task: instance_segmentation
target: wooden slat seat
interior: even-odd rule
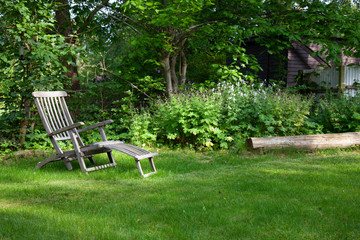
[[[113,149],[133,157],[136,163],[138,170],[142,177],[146,177],[157,172],[153,161],[153,157],[158,155],[157,153],[153,153],[139,147],[125,143],[121,141],[108,141],[104,129],[107,124],[113,123],[113,120],[108,120],[79,129],[76,129],[85,125],[83,122],[73,122],[66,103],[65,98],[68,95],[63,91],[52,91],[48,92],[33,92],[33,96],[41,119],[47,133],[47,137],[49,137],[57,153],[37,164],[36,169],[40,168],[50,162],[62,160],[69,171],[72,169],[71,160],[78,160],[80,167],[83,172],[87,172],[116,166],[112,153]],[[85,145],[82,140],[79,133],[97,128],[103,141]],[[101,153],[107,153],[110,163],[98,166],[87,167],[83,158],[88,158],[94,165],[93,155]],[[141,167],[140,160],[148,158],[152,171],[151,173],[144,174]],[[70,140],[73,146],[73,150],[67,151],[63,151],[57,142],[65,140]]]

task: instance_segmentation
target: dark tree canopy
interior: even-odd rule
[[[79,0],[44,0],[12,1],[0,0],[0,88],[1,106],[11,119],[16,119],[24,136],[31,117],[30,95],[33,90],[66,88],[77,92],[89,82],[89,75],[111,75],[112,88],[108,97],[115,99],[122,98],[128,90],[136,90],[138,101],[153,97],[158,94],[175,92],[183,88],[188,81],[209,87],[215,82],[241,78],[255,81],[257,76],[246,76],[240,70],[247,69],[258,69],[255,59],[246,55],[244,41],[253,38],[271,54],[278,54],[295,42],[300,42],[305,45],[315,43],[322,47],[318,55],[337,63],[341,54],[359,56],[360,22],[359,1],[349,0],[313,0],[309,1],[299,0],[135,0],[120,1],[100,0],[83,1]],[[237,61],[239,65],[226,65],[227,57]],[[24,60],[19,60],[19,49],[23,49]]]

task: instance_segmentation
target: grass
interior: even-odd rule
[[[82,173],[75,162],[73,171],[68,171],[61,162],[49,164],[37,171],[32,170],[36,163],[44,157],[36,154],[32,156],[14,156],[0,161],[0,239],[360,239],[360,152],[355,150],[347,151],[331,150],[315,152],[301,152],[291,151],[269,152],[264,154],[250,153],[237,154],[222,152],[196,153],[189,151],[164,151],[154,160],[159,173],[145,179],[141,178],[132,159],[115,154],[119,167],[93,172],[88,175]],[[105,158],[101,155],[97,161],[105,163]]]

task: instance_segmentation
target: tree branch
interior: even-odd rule
[[[130,85],[132,87],[136,89],[142,93],[150,99],[152,99],[152,97],[150,96],[145,92],[141,90],[136,86],[132,83],[119,75],[116,74],[104,67],[101,67],[103,68],[99,68],[102,70],[109,73],[114,76],[124,81]]]
[[[213,20],[215,21],[211,21],[202,23],[192,26],[188,28],[188,31],[193,31],[200,27],[202,27],[202,26],[215,23],[220,22],[219,20]]]
[[[178,43],[182,42],[188,38],[189,34],[193,32],[199,28],[205,25],[212,24],[219,22],[220,22],[219,20],[216,20],[212,21],[206,22],[191,26],[187,30],[177,34],[176,36],[177,40],[176,39],[176,44],[180,44]]]
[[[80,33],[87,27],[94,17],[98,11],[99,11],[108,4],[109,0],[103,0],[101,4],[96,7],[87,18],[84,22],[82,26],[78,29],[78,33]]]
[[[112,9],[111,9],[113,12],[118,14],[124,17],[134,23],[138,25],[142,28],[149,33],[151,33],[150,28],[149,30],[149,25],[144,24],[139,21],[137,21],[128,16],[121,12],[116,11]],[[124,21],[123,19],[122,21]]]
[[[125,20],[120,19],[112,15],[108,15],[113,18],[117,21],[121,22],[129,27],[133,30],[140,35],[142,35],[142,33],[133,26],[125,21]]]

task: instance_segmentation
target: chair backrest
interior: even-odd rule
[[[65,99],[67,93],[63,91],[38,91],[32,93],[37,108],[41,119],[44,126],[48,134],[49,134],[59,129],[67,126],[74,123],[69,112]],[[54,137],[56,141],[67,140],[71,139],[68,132],[64,132],[59,134]]]

